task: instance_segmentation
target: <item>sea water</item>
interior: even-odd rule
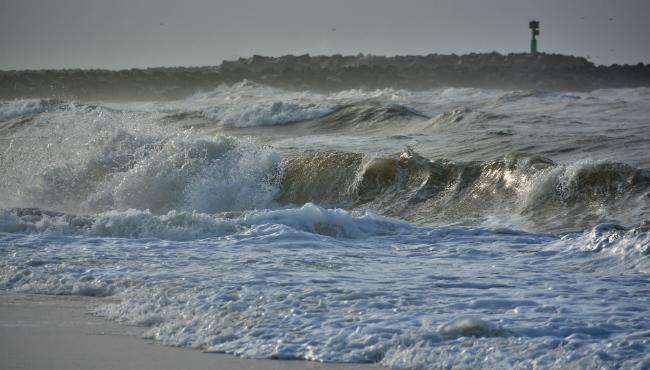
[[[174,101],[116,103],[31,99],[0,102],[0,288],[21,292],[114,297],[96,313],[122,322],[149,327],[145,335],[162,343],[255,358],[303,359],[332,362],[376,362],[389,367],[412,369],[469,368],[650,368],[650,222],[650,89],[622,89],[575,93],[467,89],[348,91],[335,93],[295,92],[244,82]]]

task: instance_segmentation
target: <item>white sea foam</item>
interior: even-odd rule
[[[442,324],[438,329],[438,333],[446,339],[453,339],[463,337],[489,337],[503,335],[503,330],[497,325],[477,318],[467,317],[462,317],[453,320],[447,323]]]
[[[0,283],[4,289],[53,294],[113,295],[121,301],[101,307],[98,313],[114,319],[150,327],[146,335],[165,344],[187,346],[257,358],[293,358],[326,361],[378,362],[393,367],[430,369],[432,364],[465,368],[484,368],[532,366],[643,366],[649,349],[643,338],[648,329],[644,319],[647,300],[642,294],[634,302],[624,298],[642,288],[636,281],[644,277],[630,273],[629,265],[610,252],[573,249],[601,229],[562,238],[514,231],[473,228],[424,228],[371,215],[355,217],[345,212],[308,205],[298,209],[255,212],[228,220],[206,215],[178,215],[154,216],[141,212],[99,215],[95,224],[112,228],[108,235],[137,236],[141,239],[101,238],[102,232],[66,236],[48,232],[37,234],[1,234]],[[152,231],[166,223],[167,231],[198,228],[202,218],[206,232],[188,242],[159,240],[165,232],[134,233],[134,224]],[[609,277],[595,286],[592,281],[605,272]]]
[[[650,266],[646,257],[650,255],[650,235],[647,225],[628,228],[615,224],[601,224],[594,227],[589,233],[585,233],[579,243],[577,243],[577,249],[592,252],[597,252],[619,256],[629,263],[631,268],[647,270]]]
[[[50,110],[56,105],[62,103],[54,100],[40,99],[18,99],[20,100],[0,101],[0,122],[20,117],[35,115]]]
[[[253,211],[245,212],[238,216],[230,213],[213,215],[194,212],[171,211],[162,215],[154,215],[149,210],[141,211],[132,209],[124,211],[110,211],[87,216],[48,213],[38,210],[0,209],[0,232],[19,233],[45,233],[49,235],[77,235],[125,238],[153,238],[171,240],[190,240],[221,236],[247,230],[252,233],[257,228],[264,228],[269,225],[283,225],[299,231],[335,237],[354,238],[392,233],[402,229],[408,230],[412,227],[407,223],[369,213],[356,218],[346,211],[339,209],[328,210],[309,203],[299,208]]]

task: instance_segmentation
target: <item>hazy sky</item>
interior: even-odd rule
[[[532,17],[541,21],[540,51],[588,56],[597,64],[650,62],[650,0],[308,0],[0,0],[0,69],[66,68],[89,67],[114,69],[134,67],[219,64],[222,60],[253,55],[368,53],[388,55],[403,54],[457,53],[498,51],[503,53],[528,51],[530,35],[527,24]]]

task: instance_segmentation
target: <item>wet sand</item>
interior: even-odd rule
[[[246,359],[224,354],[207,353],[191,349],[167,347],[139,338],[144,328],[121,325],[90,314],[92,307],[102,302],[104,298],[95,298],[68,296],[51,296],[13,293],[0,291],[0,369],[7,370],[13,369],[88,370],[116,369],[163,370],[199,369],[230,370],[375,370],[387,368],[366,364],[327,364],[303,361],[263,360]]]

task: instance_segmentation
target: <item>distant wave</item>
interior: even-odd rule
[[[537,89],[532,89],[530,90],[519,90],[506,92],[497,99],[497,103],[507,103],[516,102],[523,99],[531,98],[535,98],[554,97],[560,94],[541,90]],[[577,96],[573,98],[578,98]]]
[[[389,124],[392,125],[399,124],[400,121],[406,121],[414,119],[420,120],[428,118],[427,116],[407,106],[398,104],[382,104],[370,101],[346,105],[319,120],[312,126],[316,129],[325,130],[358,129],[365,130],[375,128],[382,128]]]
[[[185,99],[167,103],[162,110],[166,114],[166,118],[173,121],[188,119],[201,119],[218,127],[233,128],[243,128],[282,125],[315,119],[326,115],[338,109],[340,104],[336,100],[327,98],[318,94],[300,93],[276,89],[246,80],[229,86],[223,85],[216,89],[195,94]]]
[[[327,95],[311,92],[295,92],[273,88],[248,81],[244,81],[240,83],[197,94],[183,100],[168,103],[162,111],[166,113],[166,120],[179,121],[189,119],[203,119],[217,127],[234,128],[247,128],[265,126],[274,126],[310,122],[310,128],[329,130],[363,128],[368,128],[385,121],[397,119],[424,119],[429,118],[424,114],[403,104],[382,102],[383,99],[399,98],[400,94],[408,95],[407,92],[389,89],[369,91],[361,90],[349,90]]]
[[[419,123],[413,128],[421,131],[433,129],[438,130],[463,124],[471,124],[473,125],[486,123],[492,121],[506,120],[510,116],[503,114],[491,113],[479,111],[476,111],[470,108],[462,106],[439,114],[424,122]]]
[[[200,116],[214,122],[223,127],[233,127],[244,128],[251,127],[281,125],[305,121],[321,117],[326,115],[335,110],[336,106],[325,104],[320,105],[312,103],[299,104],[292,102],[275,101],[259,103],[251,106],[217,106],[206,108],[200,111],[181,113],[180,119],[185,119],[189,115]]]

